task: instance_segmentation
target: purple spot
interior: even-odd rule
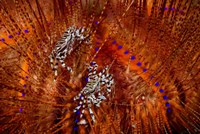
[[[17,35],[20,35],[20,32],[17,32]]]
[[[118,46],[118,49],[122,49],[122,46]]]
[[[166,105],[168,107],[171,105],[167,102]]]
[[[5,39],[3,38],[0,40],[3,42],[5,42]]]
[[[168,10],[167,6],[166,8],[165,6],[164,10]]]
[[[124,53],[124,54],[128,54],[129,52],[127,49]]]
[[[161,94],[162,93],[165,91],[162,89],[159,90]]]
[[[75,122],[78,123],[78,119],[76,119]]]
[[[28,33],[29,32],[27,28],[26,30],[23,31],[26,33]]]
[[[144,67],[143,72],[147,72],[147,69],[145,68]]]
[[[173,11],[176,9],[172,8],[170,9]]]
[[[171,111],[170,107],[169,109],[168,107],[167,112],[170,113]]]
[[[134,60],[135,58],[135,56],[131,56],[131,60]]]
[[[69,4],[72,5],[73,4],[71,0],[70,0]]]
[[[28,79],[28,76],[24,77],[27,79]]]
[[[95,65],[95,63],[93,62],[91,62],[91,65]]]
[[[79,110],[75,113],[78,115],[80,115],[80,110]]]
[[[96,44],[100,44],[100,42],[96,42]]]
[[[163,96],[164,101],[165,100],[168,100],[168,97],[167,96]]]
[[[87,81],[88,83],[88,77],[84,79]]]
[[[155,76],[150,76],[150,79],[153,79],[154,77]]]
[[[25,84],[22,86],[25,88],[28,86]]]
[[[98,51],[99,50],[98,46],[96,49],[95,47],[95,51]]]
[[[23,98],[25,95],[23,92],[22,94]]]
[[[22,108],[21,109],[20,107],[19,112],[22,112]]]
[[[112,44],[116,44],[116,40],[115,39],[112,43]]]
[[[160,85],[159,82],[156,82],[155,85],[156,86],[158,87]]]
[[[141,66],[142,64],[143,63],[139,62],[138,61],[137,66]]]
[[[75,128],[74,126],[74,131],[77,131],[78,129],[77,125]]]
[[[183,10],[180,10],[180,14],[184,15],[184,14]]]
[[[11,35],[9,35],[8,38],[13,38],[13,36]]]
[[[96,25],[100,23],[98,22],[97,20],[95,23]]]
[[[78,98],[81,99],[83,97],[81,93],[81,96]]]

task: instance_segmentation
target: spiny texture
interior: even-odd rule
[[[7,133],[93,133],[112,134],[127,133],[150,133],[154,134],[165,133],[200,133],[200,108],[199,104],[200,84],[200,61],[199,57],[200,53],[200,2],[197,0],[145,0],[141,1],[137,0],[43,0],[8,0],[0,0],[0,7],[0,112],[0,133]],[[102,101],[99,107],[91,104],[92,116],[90,110],[86,109],[84,115],[87,124],[79,125],[76,119],[80,116],[73,112],[77,105],[73,98],[78,95],[87,84],[88,75],[87,66],[94,60],[98,65],[97,73],[109,65],[109,74],[112,74],[112,78],[114,82],[109,97]],[[77,47],[64,59],[64,63],[73,69],[71,74],[59,63],[57,67],[58,75],[55,81],[49,58],[49,56],[64,33],[68,28],[73,26],[79,28],[83,27],[87,29],[87,35],[90,39],[90,43],[82,42],[73,42]],[[102,86],[102,90],[106,90],[106,86]],[[95,116],[95,123],[91,120]]]

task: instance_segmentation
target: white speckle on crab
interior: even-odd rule
[[[84,119],[83,119],[79,122],[78,123],[79,125],[83,125],[87,124],[86,120]]]

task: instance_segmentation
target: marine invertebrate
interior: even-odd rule
[[[50,57],[51,68],[53,69],[55,76],[57,76],[58,61],[63,65],[61,66],[65,68],[66,66],[64,61],[68,54],[69,56],[73,50],[77,48],[79,44],[83,42],[85,39],[88,43],[89,39],[89,37],[85,35],[84,36],[85,28],[75,28],[72,26],[73,27],[69,27],[64,33],[61,39],[57,43],[55,47],[52,51],[52,52],[49,57]],[[67,69],[70,73],[72,71],[71,67],[68,67],[67,65]],[[74,43],[78,41],[78,43]],[[55,66],[54,64],[55,61]]]
[[[0,132],[5,133],[198,133],[200,128],[199,109],[199,46],[200,42],[199,37],[199,12],[200,4],[197,0],[169,1],[161,1],[147,0],[141,1],[133,0],[129,1],[115,0],[100,0],[96,1],[90,0],[45,0],[37,0],[33,1],[27,0],[0,0],[0,28],[0,56],[0,98],[1,102],[0,107]],[[84,123],[77,126],[76,120],[77,116],[73,111],[77,106],[77,102],[72,99],[78,95],[87,83],[86,79],[88,75],[87,71],[87,65],[92,61],[97,61],[99,70],[103,70],[106,65],[113,64],[108,70],[115,82],[109,99],[101,102],[100,107],[91,107],[96,122],[93,124],[90,114],[90,110],[85,110],[84,114],[85,118],[88,122],[86,128]],[[66,69],[58,68],[58,76],[54,83],[54,75],[49,60],[49,56],[66,29],[74,25],[78,28],[84,27],[89,31],[90,43],[76,42],[71,44],[79,46],[63,59],[62,63],[73,69],[73,73],[69,73]],[[177,10],[159,10],[166,7]],[[57,68],[56,64],[53,68]]]
[[[81,117],[80,123],[77,118],[76,121],[77,122],[80,124],[86,124],[87,122],[83,119],[82,119],[85,109],[88,108],[90,114],[94,123],[95,123],[95,119],[94,114],[91,108],[91,104],[96,105],[94,106],[100,107],[101,102],[107,98],[104,96],[109,96],[109,95],[111,92],[111,86],[112,86],[114,82],[111,74],[108,73],[108,67],[107,67],[97,74],[96,72],[98,67],[98,64],[94,61],[90,64],[92,64],[92,66],[88,66],[89,74],[88,73],[88,78],[86,86],[82,89],[78,95],[74,97],[75,102],[76,101],[79,100],[79,104],[74,110],[74,112],[80,114],[80,119]],[[103,91],[102,86],[105,85],[106,85],[106,91]],[[88,105],[88,107],[85,106]],[[82,109],[82,110],[79,109],[83,108]]]

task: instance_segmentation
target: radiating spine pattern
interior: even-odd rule
[[[200,133],[200,96],[200,58],[200,2],[195,0],[123,0],[10,0],[0,0],[0,103],[0,133],[15,133],[24,134],[28,133],[39,134],[59,133],[102,134],[137,134],[184,133],[193,134]]]

